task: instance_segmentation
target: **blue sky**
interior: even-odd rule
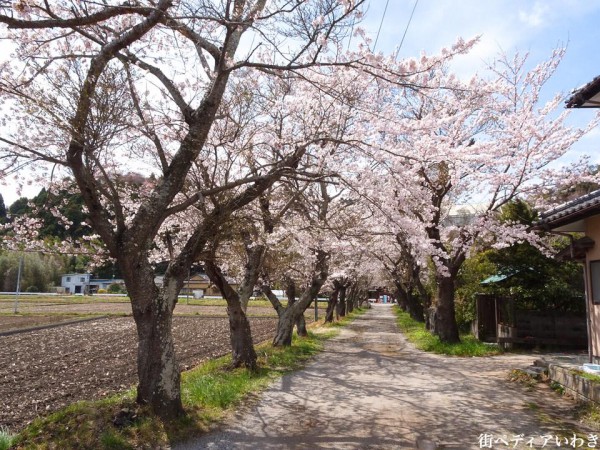
[[[376,49],[388,54],[397,48],[406,29],[406,35],[398,57],[418,56],[423,51],[433,55],[443,47],[449,47],[458,37],[469,38],[480,36],[480,41],[470,54],[456,62],[456,70],[466,75],[481,71],[486,61],[491,61],[501,51],[511,54],[515,52],[528,53],[533,66],[549,57],[554,49],[560,46],[567,46],[566,55],[554,76],[546,85],[545,97],[550,98],[560,91],[566,95],[600,75],[600,52],[598,48],[600,41],[600,1],[591,0],[419,0],[407,31],[407,25],[416,0],[390,0],[384,17],[386,0],[368,0],[367,10],[362,25],[374,41],[381,23],[381,30]],[[600,163],[600,129],[596,128],[573,148],[573,155],[590,154],[593,162]],[[575,126],[584,126],[598,111],[578,109],[572,112],[569,123]]]
[[[600,2],[593,0],[547,0],[541,1],[491,0],[419,0],[399,56],[416,56],[423,50],[431,54],[443,47],[451,45],[457,37],[469,38],[479,35],[481,40],[468,59],[475,70],[485,61],[491,59],[501,50],[511,53],[516,50],[529,53],[536,62],[545,58],[558,46],[568,46],[567,54],[554,82],[557,87],[567,92],[585,83],[600,73],[597,45],[600,40]],[[376,49],[386,52],[393,51],[398,45],[406,28],[415,0],[390,0]],[[369,0],[363,25],[374,39],[382,18],[386,0]]]

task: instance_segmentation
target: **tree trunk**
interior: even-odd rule
[[[171,330],[171,314],[154,314],[152,310],[144,314],[134,314],[137,327],[139,341],[138,348],[138,371],[139,381],[136,401],[141,404],[149,404],[153,412],[164,418],[175,418],[183,414],[180,391],[180,369],[176,358],[173,338]]]
[[[258,279],[260,271],[266,251],[266,246],[262,245],[251,245],[251,241],[248,233],[242,232],[242,236],[246,245],[245,248],[247,259],[243,280],[238,289],[238,294],[243,312],[246,313],[249,300],[252,295]]]
[[[419,322],[425,322],[424,313],[424,309],[422,304],[417,296],[413,295],[413,293],[409,291],[407,294],[408,307],[408,311],[412,319]]]
[[[446,277],[438,275],[437,279],[438,291],[437,303],[435,307],[434,334],[437,334],[442,342],[447,343],[456,343],[460,342],[459,333],[455,315],[455,280],[453,276]]]
[[[325,315],[325,323],[332,323],[333,321],[334,315],[334,311],[335,311],[338,299],[339,289],[335,288],[333,292],[329,298],[327,307]]]
[[[339,299],[337,305],[336,312],[338,321],[340,317],[344,317],[346,314],[346,292],[347,288],[345,284],[340,288],[339,295]]]
[[[291,346],[293,327],[310,304],[314,298],[316,298],[322,286],[327,279],[328,273],[328,268],[329,254],[318,249],[314,271],[310,285],[304,291],[299,299],[293,305],[289,305],[283,312],[279,314],[279,318],[276,336],[273,341],[273,346]]]
[[[308,335],[305,318],[304,316],[304,312],[297,318],[296,323],[296,328],[298,336],[303,337],[307,337]]]
[[[397,282],[396,283],[396,293],[399,307],[405,312],[409,312],[408,301],[408,296],[406,292],[402,286]]]
[[[346,308],[348,313],[352,313],[354,309],[355,303],[354,305],[355,300],[356,288],[354,285],[350,288],[350,294],[349,292],[348,298],[346,302]]]
[[[279,317],[276,334],[273,340],[273,346],[291,346],[292,342],[293,329],[295,324],[295,321],[293,315],[293,308],[286,308],[285,310]]]
[[[257,366],[257,355],[254,347],[250,325],[246,315],[239,302],[228,302],[228,311],[230,330],[230,340],[232,352],[232,362],[231,366],[234,368],[243,366],[251,370],[256,370]]]
[[[286,277],[284,281],[285,281],[285,289],[286,295],[288,299],[288,308],[294,305],[296,301],[297,290],[295,281],[292,278]],[[298,336],[303,337],[308,336],[304,315],[304,311],[302,311],[302,314],[296,319],[295,323]]]
[[[206,272],[210,279],[219,289],[226,301],[230,328],[230,340],[232,352],[232,360],[231,367],[235,368],[244,366],[251,370],[255,370],[257,366],[257,356],[253,344],[250,325],[237,292],[230,286],[222,272],[211,259],[205,261],[205,266]]]
[[[137,267],[138,271],[137,276],[132,276],[131,270],[123,272],[131,301],[133,314],[136,325],[138,337],[137,367],[138,373],[137,402],[141,404],[148,404],[154,413],[165,419],[170,419],[181,416],[184,412],[181,400],[180,385],[180,371],[175,352],[174,342],[172,334],[172,313],[177,301],[178,283],[182,283],[183,277],[179,280],[172,278],[165,282],[167,287],[159,291],[153,280],[154,276],[153,271],[149,264],[130,264],[129,267]]]

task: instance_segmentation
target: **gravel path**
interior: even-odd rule
[[[464,449],[486,448],[557,448],[553,440],[543,445],[542,435],[571,435],[575,425],[568,420],[574,403],[547,389],[528,389],[522,385],[505,381],[509,370],[529,365],[534,357],[525,355],[508,355],[484,358],[453,358],[427,354],[414,349],[397,330],[390,305],[375,305],[372,309],[343,330],[338,337],[328,342],[325,350],[303,370],[285,376],[261,395],[260,399],[233,418],[221,431],[175,446],[176,450],[203,449],[370,449],[429,448]],[[492,439],[491,447],[486,445],[483,434]],[[560,448],[569,447],[563,442]]]

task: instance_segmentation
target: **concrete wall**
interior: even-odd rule
[[[589,266],[590,261],[600,260],[600,216],[595,216],[585,220],[586,236],[590,237],[596,243],[593,248],[588,250],[586,256],[586,287],[588,295],[589,307],[592,333],[591,331],[592,352],[594,360],[600,361],[600,304],[593,304],[592,299],[591,280]]]
[[[561,384],[565,389],[566,393],[574,398],[585,401],[591,401],[596,403],[600,403],[600,384],[580,376],[570,368],[559,366],[551,363],[548,368],[550,379]]]

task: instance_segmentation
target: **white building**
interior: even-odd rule
[[[65,288],[65,292],[68,294],[82,294],[89,293],[90,288],[91,274],[72,273],[62,275],[61,280],[61,287]]]
[[[116,283],[124,286],[124,281],[121,279],[93,279],[91,274],[72,273],[62,275],[61,282],[61,286],[64,290],[66,294],[92,294],[97,293],[99,289],[108,289],[109,286]]]

